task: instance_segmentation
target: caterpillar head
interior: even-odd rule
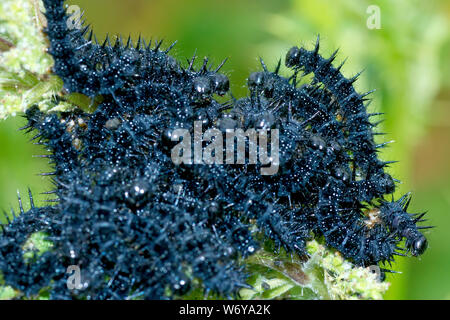
[[[379,194],[392,194],[395,190],[395,182],[393,178],[388,174],[383,172],[380,172],[372,177],[371,180],[372,180],[376,190]]]
[[[268,98],[271,97],[275,87],[275,80],[271,74],[272,73],[266,72],[254,72],[249,76],[248,81],[248,85],[249,89],[253,92],[261,92],[265,95],[264,96]]]
[[[408,228],[410,229],[406,229],[403,233],[407,240],[406,241],[406,246],[413,256],[419,256],[423,254],[426,250],[428,246],[428,242],[424,235],[412,228]]]
[[[285,59],[285,64],[288,68],[292,68],[298,65],[302,55],[302,49],[301,49],[297,47],[292,47],[288,52]]]
[[[423,254],[427,248],[428,246],[428,242],[425,236],[421,235],[420,236],[416,238],[413,242],[411,247],[411,251],[414,256],[418,256]]]
[[[210,78],[213,85],[213,92],[221,96],[225,95],[229,90],[230,89],[230,85],[229,78],[226,76],[222,74],[215,74],[210,77]]]
[[[201,97],[205,98],[209,98],[213,94],[217,94],[221,96],[225,95],[230,89],[230,85],[228,77],[222,74],[211,74],[213,75],[202,76],[198,77],[193,80],[193,89],[195,94]]]
[[[311,73],[315,70],[319,57],[317,53],[318,48],[316,45],[316,51],[309,52],[303,48],[294,47],[289,50],[287,54],[285,59],[285,63],[286,67],[293,69],[299,70],[303,70],[305,74]]]

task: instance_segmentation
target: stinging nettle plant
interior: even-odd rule
[[[424,216],[406,213],[411,196],[386,200],[395,190],[395,180],[384,170],[390,163],[379,160],[378,152],[385,144],[376,145],[374,139],[376,123],[370,119],[379,115],[367,113],[366,94],[358,94],[352,86],[358,76],[347,80],[333,64],[336,54],[325,60],[319,53],[319,40],[313,50],[294,47],[286,55],[285,64],[293,73],[287,78],[279,74],[281,61],[272,73],[261,60],[263,70],[248,75],[248,97],[221,103],[215,98],[229,93],[228,78],[205,59],[199,68],[195,66],[196,56],[185,66],[169,55],[172,45],[166,48],[159,42],[110,40],[98,43],[89,27],[70,28],[67,21],[74,18],[67,13],[62,0],[44,0],[41,6],[26,0],[5,0],[0,6],[1,69],[0,96],[0,118],[23,113],[29,123],[22,130],[35,133],[32,140],[44,147],[54,170],[44,174],[54,181],[53,206],[36,207],[30,190],[28,211],[19,196],[20,212],[5,215],[0,237],[1,296],[7,298],[94,299],[234,298],[255,299],[380,299],[389,286],[382,278],[395,255],[411,254],[417,256],[425,251],[428,243],[417,225]],[[279,170],[275,175],[261,176],[261,164],[246,163],[239,165],[173,164],[171,151],[178,141],[174,131],[181,129],[193,132],[195,121],[201,121],[205,129],[217,128],[222,132],[235,129],[279,130]],[[70,290],[67,286],[69,266],[79,266],[84,286]],[[370,271],[380,266],[378,275]],[[201,146],[204,150],[212,139]],[[46,18],[39,17],[41,9]]]

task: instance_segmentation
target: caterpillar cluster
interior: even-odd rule
[[[395,192],[395,180],[384,170],[390,163],[379,160],[377,153],[382,146],[374,143],[372,115],[366,113],[365,98],[353,89],[355,78],[347,79],[332,65],[335,55],[326,60],[319,54],[319,41],[313,51],[295,47],[286,55],[286,66],[294,70],[290,79],[279,75],[280,65],[271,73],[262,61],[263,70],[251,74],[248,79],[249,96],[222,104],[214,97],[229,92],[229,79],[219,72],[223,64],[213,70],[206,59],[197,71],[194,57],[186,67],[167,54],[171,47],[162,51],[162,41],[152,45],[140,40],[135,46],[130,39],[124,45],[119,37],[114,45],[107,39],[99,45],[88,28],[69,30],[63,0],[44,0],[49,50],[55,61],[54,73],[61,77],[66,91],[81,93],[93,99],[100,96],[102,102],[92,114],[81,111],[44,114],[35,106],[26,112],[28,123],[24,130],[38,132],[33,140],[47,149],[55,171],[43,174],[52,178],[55,188],[47,193],[55,195],[54,205],[36,208],[30,192],[31,209],[25,211],[20,200],[21,213],[2,227],[0,238],[0,270],[7,284],[32,297],[45,287],[52,299],[165,299],[184,294],[200,283],[205,291],[232,297],[246,284],[246,270],[240,261],[256,252],[266,237],[289,252],[305,255],[306,240],[323,235],[327,244],[358,265],[365,266],[393,261],[404,249],[416,256],[422,254],[428,245],[417,224],[424,216],[408,214],[409,195],[388,202],[384,197]],[[280,134],[280,171],[273,176],[261,176],[261,164],[246,163],[239,165],[174,164],[171,158],[175,130],[182,128],[194,132],[194,121],[201,121],[204,129],[217,128],[224,132],[230,129],[278,129]],[[44,232],[53,244],[51,249],[29,261],[23,258],[23,244],[35,232]],[[66,268],[77,264],[83,272],[83,280],[87,285],[81,289],[68,290]],[[310,83],[298,85],[299,72],[314,75]]]

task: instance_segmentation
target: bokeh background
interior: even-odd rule
[[[180,40],[172,53],[183,62],[197,51],[199,57],[209,56],[217,65],[225,58],[230,58],[223,69],[231,78],[233,96],[246,95],[245,82],[249,73],[259,68],[258,56],[263,57],[268,65],[273,67],[292,45],[303,45],[312,48],[319,33],[321,37],[322,54],[327,56],[340,47],[337,63],[348,57],[343,73],[350,77],[361,70],[365,71],[356,85],[361,93],[375,88],[371,110],[387,113],[380,130],[389,133],[383,139],[396,141],[382,152],[381,157],[386,160],[400,160],[390,169],[394,176],[403,182],[398,189],[396,198],[410,191],[414,193],[410,211],[428,211],[429,224],[438,226],[427,233],[430,245],[428,250],[420,259],[408,258],[398,259],[392,268],[403,273],[387,276],[391,286],[385,298],[390,299],[450,299],[450,68],[450,2],[446,0],[370,0],[189,0],[70,0],[68,4],[77,5],[84,10],[87,22],[92,24],[99,40],[103,40],[106,34],[132,36],[136,40],[140,34],[148,39],[166,39],[167,43]],[[25,121],[19,117],[0,122],[0,209],[17,208],[16,193],[26,194],[29,186],[41,205],[47,196],[38,194],[51,188],[49,181],[36,174],[49,169],[45,161],[31,156],[44,153],[41,149],[28,142],[29,138],[17,130]],[[374,19],[379,8],[380,29],[369,28]]]

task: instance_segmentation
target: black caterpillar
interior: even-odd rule
[[[65,90],[83,94],[94,99],[101,96],[101,103],[93,113],[82,112],[42,114],[36,106],[25,112],[29,123],[24,129],[38,132],[33,139],[51,152],[48,156],[55,171],[44,174],[52,177],[56,189],[47,193],[55,195],[54,206],[35,208],[30,192],[31,209],[25,212],[21,206],[21,214],[2,228],[0,239],[0,268],[6,283],[28,296],[37,295],[44,287],[53,299],[166,299],[185,294],[200,283],[206,293],[213,292],[232,298],[243,287],[247,287],[245,266],[241,264],[242,259],[256,252],[266,237],[289,252],[305,255],[306,240],[322,235],[328,245],[335,248],[357,265],[366,266],[393,261],[405,249],[417,257],[425,251],[428,243],[416,225],[424,215],[411,215],[406,212],[410,199],[408,195],[397,201],[386,201],[385,196],[395,192],[395,180],[383,170],[389,163],[378,160],[377,153],[382,146],[374,144],[373,124],[364,104],[364,96],[357,93],[352,86],[356,78],[346,79],[332,64],[336,54],[326,60],[319,55],[319,41],[313,51],[294,47],[286,56],[286,66],[294,70],[290,78],[279,76],[280,62],[274,72],[270,72],[262,61],[263,71],[252,73],[248,79],[249,96],[222,105],[215,98],[214,94],[223,95],[229,91],[229,79],[219,72],[223,64],[213,70],[206,59],[197,71],[194,57],[186,68],[167,54],[172,46],[163,51],[161,42],[151,45],[140,39],[135,46],[130,39],[124,45],[120,37],[112,46],[108,37],[102,45],[96,42],[88,28],[70,30],[67,26],[67,16],[62,0],[44,0],[48,25],[45,31],[50,41],[49,51],[55,60],[54,73],[63,78]],[[175,130],[182,128],[193,131],[194,121],[202,121],[203,129],[218,128],[224,132],[230,129],[278,129],[280,133],[280,171],[272,176],[261,176],[261,164],[224,165],[175,165],[171,158]],[[45,232],[54,245],[51,250],[29,262],[24,260],[22,244],[35,232]],[[87,286],[79,290],[68,290],[66,268],[71,265],[80,265]],[[314,74],[313,82],[297,85],[301,71]]]

